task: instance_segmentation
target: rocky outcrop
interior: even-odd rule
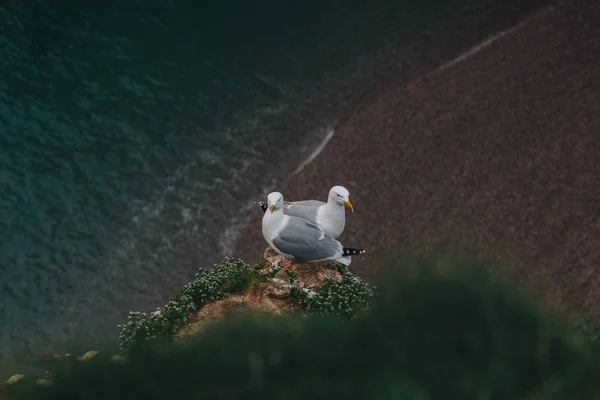
[[[251,265],[239,259],[226,258],[223,263],[216,265],[210,270],[200,269],[195,280],[186,285],[180,293],[165,306],[148,315],[140,312],[131,312],[127,324],[120,326],[121,330],[120,339],[122,352],[126,353],[130,347],[140,342],[144,343],[158,337],[170,337],[179,338],[199,332],[208,323],[240,311],[256,311],[280,314],[291,312],[326,313],[341,314],[351,318],[367,308],[373,295],[371,288],[349,272],[345,266],[335,262],[295,263],[286,271],[280,265],[283,258],[268,247],[264,252],[263,259]]]
[[[0,382],[0,400],[9,398],[7,393],[10,386],[24,382],[29,383],[35,382],[36,385],[43,386],[51,385],[52,379],[52,375],[51,370],[55,367],[57,363],[70,363],[87,362],[93,359],[98,353],[98,351],[91,350],[80,356],[76,356],[71,354],[52,354],[41,357],[40,362],[41,366],[46,370],[46,374],[42,377],[31,377],[24,374],[14,374],[3,382]]]
[[[175,336],[180,337],[196,333],[211,321],[221,319],[227,315],[241,311],[253,311],[266,312],[280,315],[286,313],[296,311],[302,308],[299,299],[302,294],[311,295],[330,282],[337,283],[343,282],[344,278],[335,263],[323,262],[293,264],[289,270],[280,268],[280,262],[285,259],[270,248],[267,248],[264,253],[264,259],[257,271],[256,281],[251,284],[245,293],[232,296],[204,305]]]
[[[288,269],[284,269],[279,265],[284,258],[267,247],[263,259],[253,264],[248,264],[239,259],[228,259],[208,270],[200,269],[194,280],[185,286],[177,296],[163,307],[151,313],[131,312],[127,323],[120,327],[121,355],[110,357],[115,362],[126,362],[128,352],[132,346],[159,338],[170,338],[179,340],[199,332],[209,324],[241,311],[254,311],[280,315],[291,313],[337,314],[352,318],[367,310],[373,295],[372,288],[350,273],[345,266],[332,262],[295,263]],[[59,363],[93,362],[99,352],[90,351],[78,357],[68,354],[47,356],[42,359],[42,365],[48,372],[44,378],[33,380],[40,385],[51,384],[52,376],[51,370]],[[17,384],[22,381],[34,381],[18,373],[0,385],[0,397],[5,386]]]

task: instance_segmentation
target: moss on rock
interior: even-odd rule
[[[169,337],[179,330],[187,321],[191,313],[207,303],[222,299],[231,295],[244,292],[253,280],[263,279],[259,272],[260,264],[250,265],[239,259],[226,258],[223,263],[215,265],[213,269],[208,270],[200,268],[194,280],[186,285],[180,293],[163,307],[150,314],[139,312],[130,312],[127,324],[119,325],[120,331],[120,352],[125,352],[141,340],[148,340]]]
[[[335,263],[322,263],[300,264],[297,271],[286,270],[289,280],[281,284],[274,276],[283,269],[276,263],[260,260],[250,265],[239,259],[227,258],[211,270],[200,269],[194,280],[185,286],[182,291],[164,306],[149,314],[140,312],[130,312],[127,324],[120,325],[120,349],[123,354],[128,352],[134,345],[157,339],[170,339],[183,329],[197,322],[199,312],[205,305],[223,300],[235,295],[244,295],[248,298],[236,298],[236,304],[247,304],[248,308],[279,313],[293,309],[308,313],[331,314],[352,318],[367,309],[373,296],[372,288],[350,273],[345,267]],[[278,286],[285,285],[287,289],[272,290],[276,281]],[[266,298],[275,296],[275,292],[279,293],[276,300]],[[334,273],[338,280],[332,278]]]
[[[338,271],[342,274],[343,280],[340,282],[330,281],[318,289],[313,290],[304,288],[300,289],[296,288],[292,289],[292,294],[298,299],[300,307],[307,313],[323,315],[334,314],[349,318],[354,318],[368,310],[375,292],[373,287],[369,285],[350,273],[344,266],[338,264]]]

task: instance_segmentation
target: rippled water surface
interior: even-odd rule
[[[26,1],[3,6],[0,10],[3,29],[1,38],[0,121],[0,345],[14,355],[44,350],[52,340],[54,346],[76,334],[93,336],[116,333],[115,327],[131,309],[149,309],[163,302],[194,274],[198,265],[211,266],[226,250],[241,213],[247,212],[249,199],[273,184],[278,172],[261,178],[264,150],[280,144],[281,154],[270,158],[269,163],[285,157],[285,148],[293,146],[307,152],[322,134],[328,116],[314,117],[294,132],[284,113],[299,108],[307,112],[301,93],[324,74],[308,58],[324,40],[314,37],[316,27],[327,25],[315,8],[272,9],[276,18],[264,13],[270,9],[226,4],[203,7],[192,1],[75,2],[49,3]],[[290,166],[282,166],[279,177]]]
[[[116,325],[124,320],[129,310],[148,310],[162,304],[193,276],[198,266],[209,266],[221,259],[255,196],[261,195],[290,170],[317,145],[327,127],[361,91],[353,87],[352,74],[382,39],[392,37],[411,24],[418,25],[419,10],[379,5],[368,7],[346,2],[304,3],[294,6],[217,3],[210,6],[187,0],[157,1],[129,1],[45,2],[29,0],[0,5],[0,332],[0,358],[60,350],[60,344],[78,335],[91,340],[117,334]]]

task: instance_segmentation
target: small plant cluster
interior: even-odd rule
[[[291,270],[286,270],[279,266],[275,266],[271,268],[263,275],[266,278],[274,278],[280,271],[284,270],[287,275],[289,279],[290,283],[293,283],[299,279],[299,277],[297,273]]]
[[[340,266],[337,270],[342,274],[343,280],[339,282],[330,281],[314,291],[303,289],[293,289],[292,293],[298,300],[300,306],[308,313],[322,315],[333,314],[352,319],[369,309],[376,287],[372,287],[353,275],[344,267]]]
[[[183,326],[192,312],[207,303],[225,298],[231,295],[244,292],[253,280],[264,279],[259,273],[260,266],[256,265],[251,266],[239,259],[226,258],[223,263],[215,265],[213,269],[207,270],[200,268],[194,280],[186,285],[180,293],[163,307],[149,314],[142,312],[130,312],[127,323],[119,326],[120,332],[119,339],[121,352],[125,353],[135,344],[143,340],[147,341],[158,338],[169,338]]]
[[[295,272],[290,270],[288,271],[287,272],[288,276],[290,280],[290,284],[291,282],[292,284],[298,280],[299,278],[298,274]]]
[[[269,268],[262,271],[262,275],[265,279],[269,278],[273,278],[279,271],[283,269],[282,267],[278,266],[273,266]],[[259,270],[265,266],[264,262],[261,264],[255,264],[255,268]],[[292,271],[287,271],[290,272]]]
[[[573,324],[576,329],[591,345],[596,346],[600,346],[600,325],[596,322],[592,321],[591,318],[578,317]]]

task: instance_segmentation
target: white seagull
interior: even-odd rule
[[[351,262],[351,256],[365,253],[365,250],[345,247],[316,224],[310,221],[294,216],[284,214],[284,204],[283,195],[278,192],[271,192],[267,198],[267,210],[264,214],[262,221],[262,230],[264,238],[271,248],[289,260],[282,262],[282,268],[289,268],[293,261],[306,262],[333,260],[348,266]]]
[[[349,199],[349,192],[344,186],[335,186],[330,189],[327,203],[317,200],[307,200],[292,202],[284,202],[283,210],[285,214],[301,218],[309,221],[319,226],[324,230],[326,234],[336,239],[340,237],[345,227],[345,206],[353,212],[353,206]],[[266,202],[258,202],[261,209],[266,213],[268,207]]]

